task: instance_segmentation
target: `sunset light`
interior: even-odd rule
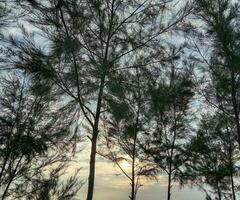
[[[0,0],[0,200],[240,200],[240,42],[240,0]]]

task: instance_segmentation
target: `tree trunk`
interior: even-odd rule
[[[135,171],[133,166],[132,171],[132,175],[131,190],[131,194],[130,198],[131,200],[135,200]]]
[[[170,173],[168,175],[168,189],[167,196],[167,200],[170,200],[171,198],[171,186],[172,174],[170,170]]]
[[[136,195],[135,188],[135,159],[136,143],[137,135],[135,132],[134,141],[133,152],[132,157],[133,155],[132,162],[132,178],[131,182],[132,180],[131,185],[131,195],[130,199],[133,200],[135,200],[135,193]]]
[[[89,170],[88,185],[87,200],[92,200],[93,198],[94,187],[95,175],[95,168],[96,154],[97,142],[98,134],[99,130],[98,129],[100,117],[102,104],[102,100],[104,87],[105,79],[106,74],[104,73],[101,79],[100,87],[98,96],[96,112],[94,125],[93,128],[91,144],[91,148],[90,161]]]
[[[96,152],[97,142],[98,130],[94,130],[93,133],[92,141],[91,146],[92,144],[91,148],[90,161],[89,173],[88,182],[88,187],[87,200],[92,200],[93,198],[94,187],[95,177],[95,168]]]
[[[177,134],[176,129],[177,124],[176,113],[176,109],[175,102],[173,107],[174,111],[174,116],[173,114],[174,121],[173,138],[171,146],[170,159],[168,175],[168,185],[167,200],[170,200],[171,198],[171,184],[172,180],[173,166],[173,160],[175,144]],[[172,80],[174,77],[174,69],[172,69]],[[172,82],[171,83],[172,85]]]
[[[138,101],[138,105],[137,110],[136,121],[134,129],[134,139],[133,144],[132,161],[132,172],[131,195],[131,200],[135,200],[136,198],[138,180],[136,183],[135,178],[135,165],[136,153],[136,149],[138,133],[139,116],[140,114],[140,105],[141,103],[139,99]],[[140,86],[139,73],[138,68],[136,68],[137,77],[138,81],[138,98],[140,99],[141,94],[140,90]]]
[[[232,169],[231,171],[231,175],[230,176],[231,180],[231,184],[232,192],[233,200],[236,200],[235,188],[234,183]]]
[[[134,137],[133,147],[132,158],[132,177],[131,181],[132,179],[131,186],[131,195],[130,199],[133,200],[137,199],[136,198],[136,189],[135,174],[135,166],[136,152],[136,148],[137,134],[139,113],[139,109],[138,108],[137,116],[134,133],[135,134]]]

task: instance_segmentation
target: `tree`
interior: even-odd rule
[[[209,72],[210,80],[208,78],[209,85],[207,86],[205,95],[208,103],[220,112],[225,112],[224,114],[228,116],[235,122],[234,127],[235,127],[236,139],[240,146],[240,130],[239,117],[240,113],[239,100],[239,75],[240,71],[239,64],[239,40],[240,38],[238,22],[239,24],[239,3],[234,1],[218,0],[211,1],[205,0],[198,0],[195,7],[196,11],[196,15],[204,24],[204,30],[199,30],[203,34],[198,34],[199,41],[205,41],[210,48],[208,52],[209,57],[205,57],[205,54],[202,53],[202,49],[195,43],[195,50],[197,50],[199,59],[205,64],[204,68]],[[205,40],[205,38],[209,38],[212,40]]]
[[[40,88],[32,87],[28,78],[21,75],[13,75],[8,78],[6,78],[1,81],[1,93],[3,94],[0,100],[0,155],[0,176],[1,198],[2,200],[9,196],[12,198],[17,197],[19,199],[32,193],[32,182],[38,177],[39,180],[43,180],[46,175],[46,169],[50,167],[55,168],[61,161],[63,164],[62,168],[68,160],[70,162],[71,156],[68,152],[73,144],[70,139],[69,130],[70,125],[73,123],[72,117],[66,118],[65,116],[72,107],[58,107],[56,104],[54,110],[51,106],[53,99],[48,93],[44,93]],[[59,148],[61,148],[61,152],[59,152]]]
[[[171,200],[171,193],[172,181],[180,179],[179,175],[185,162],[187,161],[188,157],[185,151],[185,146],[187,138],[191,135],[190,124],[192,116],[190,110],[191,99],[194,95],[193,87],[194,87],[191,70],[189,70],[179,61],[181,49],[171,48],[170,59],[165,64],[165,68],[159,72],[161,73],[156,83],[150,86],[149,92],[151,97],[150,108],[150,115],[151,127],[142,143],[142,147],[152,166],[153,170],[157,172],[163,172],[167,174],[168,180],[167,199]]]
[[[191,180],[192,183],[200,186],[204,191],[208,191],[203,188],[209,186],[213,189],[212,193],[218,200],[225,199],[231,199],[236,200],[237,198],[236,188],[237,188],[234,178],[238,173],[238,169],[236,155],[237,144],[234,139],[234,130],[228,120],[228,119],[221,115],[217,114],[212,116],[205,116],[201,123],[199,130],[196,136],[192,138],[188,151],[191,155],[187,165],[185,174],[188,180]],[[211,194],[207,194],[208,198],[212,199],[211,198]]]
[[[239,54],[237,49],[239,48],[239,30],[238,26],[239,20],[239,3],[234,1],[216,0],[217,1],[197,0],[195,3],[195,16],[201,27],[197,26],[197,28],[194,35],[189,34],[197,39],[193,43],[194,56],[193,59],[198,66],[201,66],[202,71],[199,71],[198,79],[202,75],[204,76],[202,85],[199,84],[200,94],[204,97],[208,115],[202,120],[197,136],[193,138],[193,149],[189,149],[195,156],[196,162],[192,163],[193,172],[192,177],[196,184],[199,183],[203,189],[206,183],[212,187],[215,198],[220,199],[229,198],[236,199],[236,187],[234,181],[234,177],[236,174],[236,169],[235,156],[237,156],[236,147],[236,141],[239,145]],[[207,198],[211,200],[211,195],[207,193]],[[187,171],[191,171],[189,167]]]
[[[18,199],[22,198],[28,200],[32,199],[37,200],[49,200],[53,199],[64,200],[71,200],[75,199],[77,193],[80,189],[84,183],[79,180],[78,173],[79,170],[76,171],[75,174],[64,180],[60,179],[63,177],[64,173],[66,170],[66,163],[63,163],[58,166],[49,172],[49,177],[47,178],[45,177],[41,174],[31,181],[32,187],[31,185],[32,190],[28,193],[21,191],[19,191]],[[27,188],[22,188],[25,189]]]
[[[95,169],[95,160],[97,149],[97,143],[99,135],[99,125],[101,122],[101,114],[105,111],[104,106],[105,105],[104,98],[108,92],[107,85],[113,81],[112,78],[117,76],[132,68],[132,64],[136,59],[135,55],[140,55],[143,51],[145,59],[143,64],[147,63],[150,57],[154,57],[155,60],[159,59],[158,43],[162,35],[171,31],[189,14],[189,10],[188,5],[181,6],[177,12],[171,13],[165,6],[170,5],[175,1],[123,1],[117,0],[107,1],[91,0],[84,2],[76,0],[67,1],[63,0],[49,1],[27,0],[25,1],[19,1],[23,8],[30,13],[28,21],[35,26],[49,43],[48,48],[49,51],[45,51],[29,37],[19,40],[11,39],[11,49],[13,56],[8,58],[9,62],[15,62],[17,68],[21,68],[33,75],[35,81],[43,85],[53,86],[50,89],[56,89],[58,94],[68,96],[71,100],[70,102],[74,101],[83,114],[90,131],[88,136],[91,142],[91,146],[87,200],[92,200],[94,191]]]
[[[141,179],[149,169],[148,165],[146,164],[142,155],[142,151],[139,145],[139,140],[142,140],[142,135],[148,125],[148,119],[146,116],[146,108],[148,100],[145,96],[147,90],[147,86],[149,81],[145,75],[152,76],[144,70],[144,66],[141,67],[137,66],[137,67],[120,79],[111,85],[111,95],[106,97],[106,101],[108,102],[109,112],[106,117],[106,123],[104,127],[106,134],[100,149],[98,153],[103,156],[111,160],[121,171],[130,182],[131,190],[129,197],[132,200],[136,200],[138,189],[142,186]],[[128,162],[129,167],[124,166]],[[125,83],[123,87],[122,81]]]

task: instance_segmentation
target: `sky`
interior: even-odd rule
[[[130,193],[130,186],[129,181],[114,164],[99,157],[98,156],[96,164],[96,176],[95,183],[94,200],[127,200]],[[167,180],[165,175],[159,175],[159,181],[153,180],[143,180],[144,186],[140,188],[137,196],[137,200],[166,200],[167,190]],[[174,182],[172,190],[172,200],[204,200],[206,195],[197,188],[191,188],[187,186],[180,189],[179,185]],[[72,165],[70,170],[74,172],[74,168],[81,167],[80,174],[81,179],[86,181],[84,185],[81,189],[78,194],[78,198],[81,200],[86,200],[87,188],[88,166],[88,156],[89,152],[85,150],[78,155],[76,161],[76,166]],[[130,169],[127,163],[122,163],[126,171],[130,170]]]
[[[127,200],[130,193],[130,186],[129,181],[114,164],[103,159],[98,157],[96,164],[95,187],[94,196],[93,200]],[[167,192],[167,180],[165,175],[159,175],[159,181],[157,182],[154,180],[144,180],[143,185],[140,189],[137,196],[137,200],[166,200]],[[84,185],[81,189],[78,194],[78,198],[81,200],[86,200],[87,188],[88,166],[89,161],[88,158],[91,153],[85,150],[76,157],[76,163],[69,168],[70,173],[75,171],[75,169],[79,167],[81,168],[80,174],[80,179],[86,181]],[[180,189],[179,185],[176,183],[174,183],[172,189],[172,196],[171,200],[204,200],[205,196],[203,192],[199,191],[198,188],[191,188],[186,186]],[[33,27],[28,24],[27,23],[26,27],[28,31],[33,31]],[[15,29],[8,29],[8,34],[11,33],[17,34]],[[46,42],[40,39],[42,38],[37,38],[41,42]],[[125,164],[125,169],[128,170],[127,164]]]

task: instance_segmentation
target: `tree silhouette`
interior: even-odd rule
[[[237,144],[234,140],[234,130],[230,127],[232,127],[227,120],[227,119],[220,115],[214,115],[212,116],[205,116],[201,123],[200,128],[196,136],[192,138],[191,143],[189,147],[189,153],[191,154],[191,158],[187,164],[186,174],[190,180],[199,185],[203,190],[206,184],[211,186],[213,195],[219,200],[224,199],[237,199],[237,195],[236,190],[237,187],[234,181],[234,176],[236,176],[238,171],[236,155]],[[208,194],[208,195],[210,199],[210,194]]]
[[[171,194],[172,180],[179,180],[178,174],[181,174],[181,168],[188,158],[188,157],[185,151],[185,144],[191,132],[190,127],[191,116],[190,107],[191,100],[194,94],[192,76],[191,70],[188,70],[187,67],[181,65],[181,60],[179,63],[180,49],[170,48],[170,58],[165,67],[160,73],[158,81],[153,85],[150,86],[149,92],[151,96],[150,109],[150,115],[151,127],[147,133],[146,139],[142,141],[142,147],[146,154],[153,168],[157,172],[163,172],[167,174],[168,178],[168,184],[167,199],[170,200]]]
[[[205,29],[203,30],[206,37],[210,37],[209,45],[210,45],[209,59],[200,53],[200,59],[206,64],[205,69],[208,70],[211,80],[209,86],[206,90],[207,101],[215,107],[221,112],[225,112],[224,114],[229,116],[235,123],[236,139],[240,145],[240,130],[239,117],[240,113],[239,100],[239,55],[238,51],[239,47],[239,30],[238,26],[239,20],[239,3],[225,0],[215,1],[200,0],[196,2],[196,14],[206,25]],[[200,40],[203,41],[204,36],[200,36]],[[201,50],[195,45],[199,53]]]
[[[22,39],[11,38],[11,51],[13,56],[7,59],[11,62],[14,60],[17,68],[21,68],[33,75],[35,82],[45,86],[51,86],[50,89],[56,89],[58,94],[62,94],[71,99],[70,102],[74,101],[85,117],[86,123],[89,128],[88,136],[91,142],[90,165],[89,172],[87,200],[92,200],[94,191],[95,169],[95,161],[101,116],[105,109],[104,97],[108,92],[107,85],[111,83],[113,74],[116,76],[132,68],[132,63],[135,62],[135,56],[145,51],[145,59],[143,64],[148,63],[148,58],[154,56],[156,59],[158,53],[156,44],[160,41],[161,36],[175,29],[178,25],[189,13],[188,5],[179,6],[179,10],[173,13],[166,8],[167,3],[171,4],[174,1],[122,1],[118,0],[106,1],[93,0],[85,2],[75,0],[67,1],[63,0],[53,1],[44,1],[29,0],[27,1],[19,1],[24,9],[30,13],[27,20],[37,28],[49,43],[49,51],[44,51],[37,45],[28,36]],[[165,18],[166,14],[170,17]]]
[[[1,81],[1,91],[3,95],[0,99],[0,126],[1,130],[0,141],[1,148],[0,153],[1,160],[0,165],[0,183],[2,195],[0,199],[4,199],[8,196],[13,197],[18,195],[20,191],[21,195],[28,193],[31,187],[31,182],[38,177],[44,177],[46,168],[55,166],[62,162],[63,164],[71,159],[70,155],[65,154],[73,147],[69,136],[69,127],[72,123],[72,117],[66,118],[64,115],[69,112],[69,108],[65,107],[57,108],[51,108],[52,97],[43,93],[41,95],[33,86],[32,88],[28,78],[21,75],[13,75],[8,78],[6,78]],[[61,152],[57,152],[59,148],[61,148]]]
[[[149,81],[146,75],[150,75],[149,72],[145,72],[144,67],[138,67],[133,70],[117,81],[117,79],[111,87],[112,94],[106,97],[110,111],[106,116],[106,125],[102,128],[106,130],[106,135],[104,136],[104,140],[98,153],[103,156],[111,160],[117,166],[130,182],[131,190],[129,197],[132,200],[136,200],[138,189],[142,186],[141,179],[149,169],[148,165],[144,162],[145,158],[142,155],[142,151],[139,145],[139,140],[141,140],[143,134],[149,122],[146,113],[146,108],[148,100],[145,96],[148,88],[146,87]],[[124,162],[129,164],[128,168],[124,167]],[[120,83],[124,81],[124,85]]]

